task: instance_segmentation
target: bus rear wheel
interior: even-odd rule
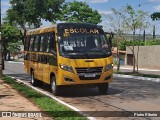
[[[51,77],[51,82],[50,82],[52,94],[56,96],[59,95],[59,91],[60,91],[58,86],[56,84],[56,77],[54,76]]]
[[[109,84],[107,83],[102,84],[98,85],[98,87],[99,93],[103,94],[107,93]]]
[[[38,81],[35,79],[34,75],[34,71],[31,71],[31,83],[33,86],[37,86],[38,85]]]

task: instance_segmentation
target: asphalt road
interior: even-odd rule
[[[160,111],[160,83],[149,81],[140,80],[123,78],[114,78],[113,82],[110,84],[108,93],[104,95],[98,93],[98,90],[95,88],[65,88],[62,95],[57,97],[58,98],[63,101],[77,108],[82,111],[90,111],[86,113],[97,119],[106,120],[104,119],[111,120],[109,119],[116,120],[126,120],[130,119],[139,120],[160,120],[160,117],[119,117],[121,118],[115,117],[106,117],[107,111],[133,111],[131,112],[135,113],[138,111],[149,111],[147,112],[156,111]],[[12,76],[20,79],[24,81],[29,84],[30,84],[30,76],[26,75],[26,74],[23,68],[23,64],[21,63],[5,62],[5,67],[4,74]],[[41,89],[50,94],[51,94],[49,88],[48,90],[48,86],[44,85],[45,86],[40,86],[39,89]],[[100,113],[99,113],[95,111],[100,111]]]

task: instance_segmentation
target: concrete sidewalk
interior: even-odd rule
[[[138,72],[145,74],[151,74],[160,75],[160,69],[158,68],[149,68],[145,67],[147,68],[141,67],[139,67]],[[133,68],[133,66],[120,66],[120,71],[123,72],[132,72]],[[114,66],[114,70],[118,69],[116,68],[118,67]],[[137,68],[136,69],[137,71]]]
[[[5,81],[1,80],[0,81],[0,111],[14,111],[12,112],[16,111],[20,112],[24,111],[28,111],[28,112],[32,111],[39,112],[40,110],[37,106],[30,101],[28,99],[21,95],[9,85],[3,82]],[[12,117],[1,117],[0,120],[52,120],[52,118],[46,117],[34,117],[28,118]]]

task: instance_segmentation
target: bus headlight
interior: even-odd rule
[[[60,64],[60,68],[66,71],[68,71],[74,73],[74,72],[71,66],[64,65]]]
[[[109,64],[105,66],[105,70],[103,71],[107,71],[113,68],[113,64]]]

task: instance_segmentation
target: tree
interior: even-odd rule
[[[120,58],[119,51],[121,43],[126,40],[125,35],[125,34],[127,30],[123,25],[123,20],[121,16],[118,11],[113,8],[112,9],[113,14],[107,16],[108,21],[109,19],[109,24],[113,29],[114,33],[116,33],[113,40],[114,45],[117,47],[116,58],[117,56],[117,64],[116,62],[117,66],[117,71],[119,71],[120,67]]]
[[[17,54],[20,50],[20,42],[18,42],[18,41],[14,43],[15,42],[10,41],[12,42],[8,42],[7,46],[7,50],[9,54],[9,57],[11,53],[12,57],[13,55],[13,60],[16,54],[17,56]],[[10,56],[9,58],[10,60]]]
[[[148,21],[147,23],[148,13],[142,10],[138,10],[136,11],[131,7],[133,6],[127,5],[125,6],[121,9],[116,12],[121,16],[121,17],[123,20],[123,26],[127,28],[131,31],[133,35],[132,37],[133,43],[132,48],[130,48],[132,52],[133,56],[133,72],[135,72],[135,68],[136,62],[134,49],[135,35],[136,32],[139,28],[139,30],[148,27],[148,23],[149,25]],[[137,66],[138,64],[138,59],[137,61]],[[138,66],[137,67],[138,69]]]
[[[160,12],[155,12],[152,14],[151,15],[152,20],[160,20]]]
[[[153,12],[155,13],[151,14],[151,18],[153,21],[158,20],[160,20],[160,12]],[[155,24],[153,27],[153,38],[155,41]]]
[[[97,10],[91,10],[93,9],[89,7],[89,5],[84,2],[72,1],[74,2],[69,2],[64,5],[63,8],[63,15],[62,20],[68,22],[75,22],[86,23],[90,23],[97,24],[101,22],[101,15],[99,14]]]
[[[17,29],[17,28],[6,23],[4,24],[2,24],[1,33],[2,31],[2,36],[3,42],[2,40],[2,45],[4,48],[3,54],[4,56],[5,61],[6,59],[7,53],[9,56],[8,58],[10,59],[10,53],[17,52],[19,50],[19,46],[18,42],[20,41],[22,36],[21,35],[20,30]]]
[[[27,26],[30,27],[36,28],[40,26],[42,24],[42,20],[50,21],[51,22],[55,23],[56,20],[59,19],[61,12],[62,2],[63,4],[64,0],[10,0],[11,8],[7,10],[7,17],[4,19],[8,22],[15,26],[17,26],[21,28],[24,33],[23,36],[25,36],[26,28]]]

